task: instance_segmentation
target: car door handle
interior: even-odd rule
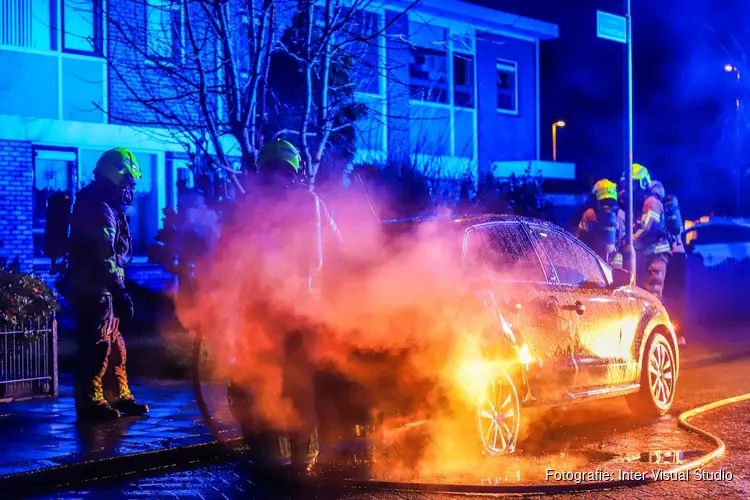
[[[573,305],[568,305],[561,307],[565,310],[571,311],[575,311],[578,315],[582,315],[584,314],[586,309],[584,304],[579,301],[576,301]]]

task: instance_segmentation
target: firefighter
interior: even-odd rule
[[[70,301],[76,313],[79,339],[79,359],[75,393],[76,411],[79,419],[110,419],[120,417],[121,413],[129,415],[143,415],[149,411],[148,406],[137,402],[129,388],[126,367],[126,347],[119,328],[120,319],[131,320],[133,315],[133,303],[125,288],[124,268],[131,254],[132,243],[126,209],[133,202],[135,183],[141,176],[141,171],[133,154],[125,148],[115,148],[103,153],[97,162],[93,173],[95,178],[77,194],[72,212],[68,250],[68,276]],[[114,372],[116,396],[109,403],[105,397],[104,377],[110,365]]]
[[[642,164],[634,163],[632,167],[633,187],[633,204],[635,212],[633,234],[633,243],[636,255],[636,284],[661,300],[671,251],[665,232],[665,225],[664,208],[660,198],[651,191],[651,177],[647,169]],[[621,198],[625,197],[624,187],[627,179],[623,175],[622,182]]]
[[[585,211],[576,231],[576,237],[593,249],[598,255],[613,267],[622,267],[622,256],[617,247],[617,243],[622,239],[624,232],[624,213],[618,206],[618,196],[616,184],[606,179],[602,179],[595,184],[592,193],[595,200],[595,205]]]
[[[667,280],[665,299],[669,306],[670,314],[678,332],[678,340],[681,345],[685,345],[686,341],[682,331],[684,325],[685,307],[686,253],[682,239],[683,223],[678,200],[674,194],[667,194],[663,185],[660,181],[654,180],[651,185],[651,192],[663,202],[665,221],[665,235],[670,244],[669,273]]]
[[[302,161],[296,148],[288,141],[276,139],[265,144],[258,157],[258,194],[251,199],[254,209],[251,223],[268,228],[269,236],[260,244],[274,246],[273,238],[296,242],[294,246],[303,247],[293,249],[295,257],[283,270],[285,283],[296,283],[293,293],[295,303],[305,302],[318,304],[320,295],[319,276],[322,266],[323,233],[326,226],[338,233],[334,223],[321,199],[300,180]],[[309,326],[285,316],[271,319],[284,337],[283,391],[292,404],[297,417],[293,426],[280,415],[276,421],[268,421],[252,412],[252,388],[237,375],[229,390],[230,406],[235,417],[239,420],[255,466],[271,474],[287,470],[294,473],[305,473],[311,470],[317,459],[319,451],[317,414],[315,404],[315,368],[311,358],[312,342]],[[293,212],[296,221],[290,223],[287,216]]]

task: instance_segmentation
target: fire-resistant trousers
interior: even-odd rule
[[[127,353],[124,340],[119,331],[119,319],[114,314],[111,294],[104,294],[99,296],[78,297],[73,301],[78,324],[78,357],[75,394],[76,408],[81,409],[106,402],[105,389],[115,397],[126,398],[132,397],[128,385],[126,367]],[[111,364],[115,382],[110,385],[109,378],[105,379]]]

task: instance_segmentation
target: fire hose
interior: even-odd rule
[[[649,471],[642,479],[575,483],[520,485],[490,485],[400,482],[377,480],[307,477],[301,478],[299,486],[328,487],[375,491],[405,491],[456,494],[544,494],[595,491],[641,486],[653,483],[659,480]],[[678,427],[687,430],[712,443],[715,447],[712,451],[700,457],[662,472],[664,476],[669,477],[685,471],[703,466],[726,452],[726,445],[719,437],[689,423],[688,420],[712,410],[750,400],[750,392],[712,402],[681,413],[678,418]],[[193,349],[193,386],[198,407],[206,426],[216,441],[225,446],[228,452],[238,454],[242,443],[242,439],[225,439],[216,425],[204,397],[201,384],[200,371],[202,340],[200,333],[196,333]]]

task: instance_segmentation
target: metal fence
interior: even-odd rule
[[[14,327],[0,330],[0,402],[43,397],[58,397],[57,323],[52,319],[47,321],[41,320],[28,321]]]

